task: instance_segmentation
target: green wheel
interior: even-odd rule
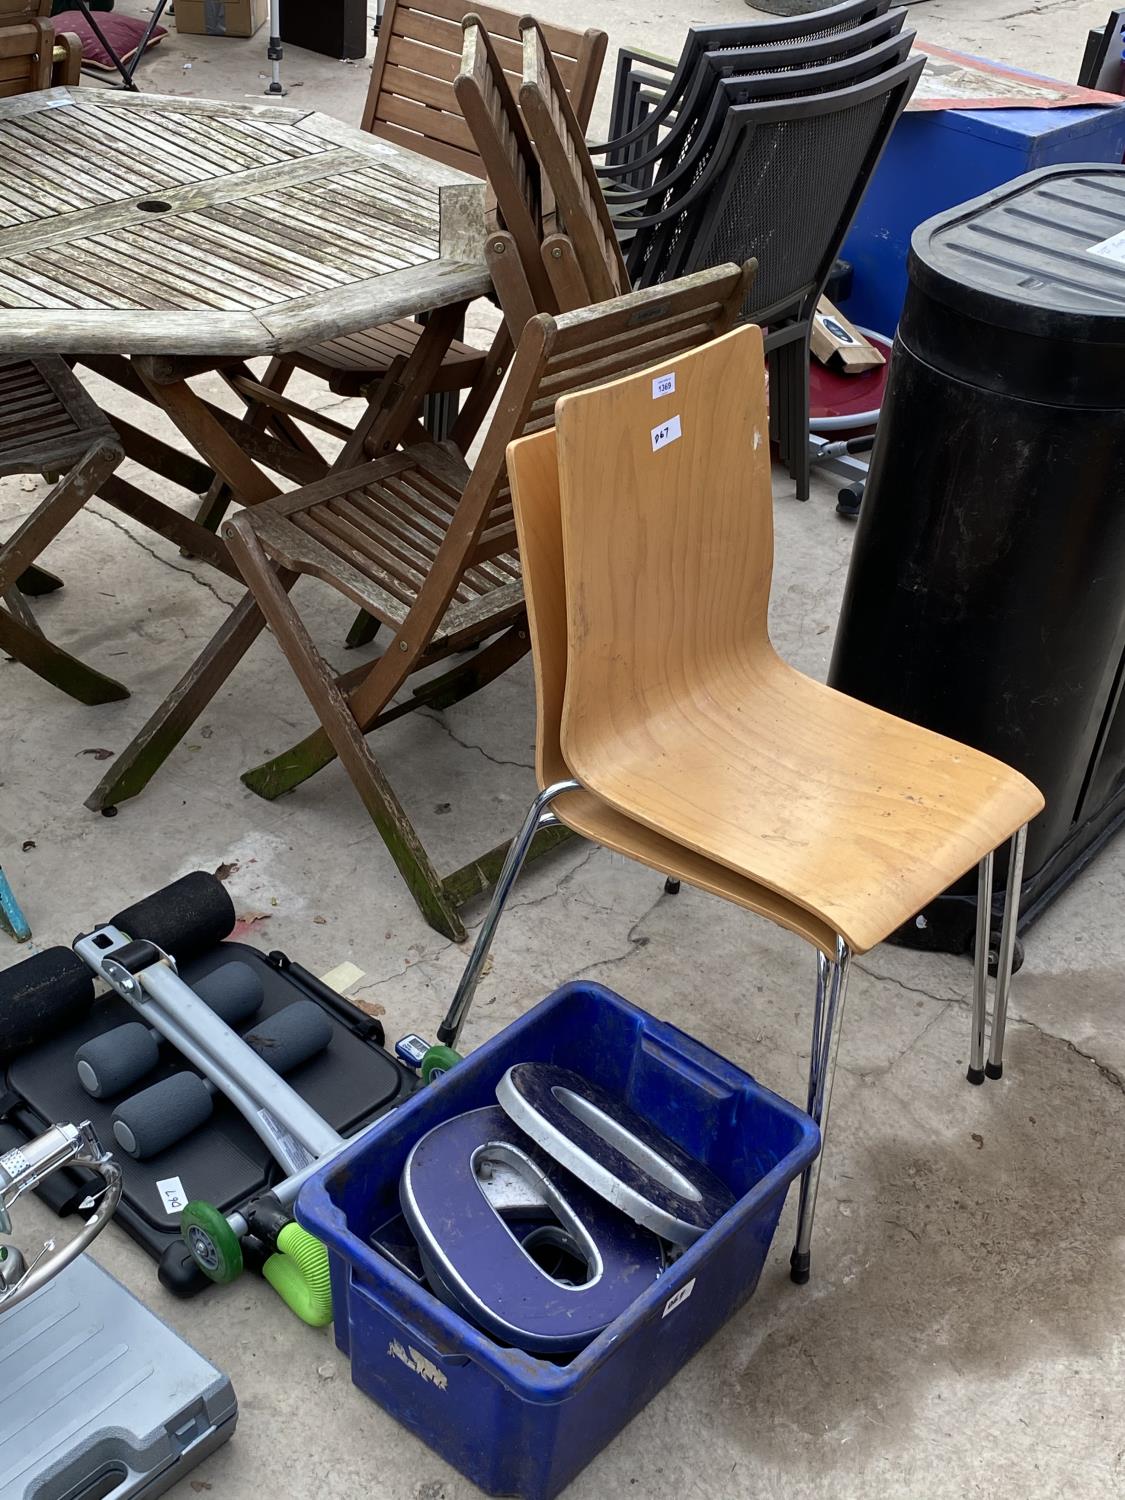
[[[244,1267],[240,1242],[224,1215],[214,1205],[201,1201],[192,1201],[187,1204],[181,1215],[181,1233],[196,1264],[208,1278],[219,1284],[230,1284],[241,1275]]]
[[[429,1047],[423,1057],[420,1070],[423,1083],[428,1085],[462,1061],[462,1055],[451,1047],[441,1044],[434,1044]]]

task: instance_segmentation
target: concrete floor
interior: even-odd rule
[[[756,1297],[572,1486],[574,1500],[613,1495],[704,1496],[1115,1497],[1125,1485],[1122,1425],[1125,1256],[1122,1142],[1125,845],[1104,853],[1031,934],[1014,994],[1005,1081],[975,1091],[964,1083],[971,971],[965,961],[880,949],[856,965],[842,1050],[809,1288],[787,1281],[791,1201]],[[145,795],[108,822],[80,806],[101,769],[95,753],[120,750],[218,624],[238,591],[93,504],[46,557],[73,585],[41,607],[50,634],[131,685],[131,700],[95,710],[75,706],[15,665],[0,663],[0,852],[43,947],[193,868],[233,867],[228,883],[240,914],[262,916],[258,936],[321,973],[347,959],[365,971],[352,994],[395,1035],[435,1030],[464,957],[424,925],[338,767],[276,805],[243,790],[237,773],[307,729],[312,715],[270,639],[265,638]],[[577,846],[533,869],[514,898],[464,1041],[473,1047],[569,976],[592,975],[719,1049],[791,1098],[803,1095],[812,962],[799,941],[690,890],[671,900],[653,875],[600,851]],[[330,1334],[298,1325],[264,1284],[250,1279],[183,1305],[164,1294],[142,1253],[114,1229],[99,1239],[95,1255],[233,1377],[242,1408],[238,1435],[173,1495],[383,1497],[387,1500],[463,1500],[474,1489],[353,1388]],[[454,867],[513,827],[533,788],[531,676],[526,665],[448,714],[409,717],[381,735],[380,757],[444,867]],[[801,508],[779,475],[773,625],[780,650],[808,673],[825,674],[852,538],[825,485]],[[926,37],[1073,79],[1088,26],[1104,20],[1105,0],[930,0],[912,15]],[[172,35],[140,69],[148,90],[256,98],[263,86],[265,44]],[[541,14],[573,24],[612,24],[612,39],[675,52],[687,22],[745,18],[742,0],[647,4],[543,0]],[[293,101],[357,120],[367,68],[289,51],[284,68]],[[7,531],[37,500],[16,480],[0,485],[0,531]],[[317,618],[322,642],[341,642],[348,611],[328,600]],[[50,1222],[36,1204],[19,1220],[28,1240]],[[0,965],[26,955],[0,936]]]

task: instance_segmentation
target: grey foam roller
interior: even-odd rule
[[[196,993],[228,1026],[235,1027],[250,1019],[261,1006],[264,993],[261,978],[250,965],[241,961],[232,961],[212,971],[192,986]]]
[[[141,1161],[171,1146],[209,1120],[213,1107],[214,1085],[193,1073],[185,1072],[170,1076],[116,1106],[113,1123],[114,1136],[123,1151]],[[299,1001],[272,1015],[242,1039],[279,1074],[286,1074],[326,1049],[331,1040],[332,1026],[321,1009],[312,1001]]]
[[[158,1034],[139,1022],[128,1022],[92,1038],[75,1051],[75,1061],[79,1082],[88,1094],[95,1098],[104,1098],[120,1093],[137,1082],[158,1065],[160,1057]]]
[[[311,1000],[296,1002],[266,1019],[261,1025],[244,1034],[244,1041],[278,1073],[286,1074],[326,1049],[331,1040],[332,1028],[321,1007]]]
[[[213,1109],[212,1090],[199,1075],[184,1071],[155,1084],[119,1104],[113,1116],[113,1133],[118,1146],[135,1160],[144,1160],[157,1154],[192,1132],[209,1119]]]
[[[140,1082],[159,1062],[160,1034],[138,1022],[129,1022],[95,1037],[76,1050],[75,1061],[80,1085],[94,1098],[113,1097]],[[214,970],[195,985],[196,994],[229,1026],[235,1027],[251,1018],[261,1006],[264,992],[260,978],[248,963],[235,961]]]

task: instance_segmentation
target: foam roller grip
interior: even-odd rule
[[[176,1143],[206,1122],[212,1114],[215,1086],[195,1073],[183,1072],[160,1081],[117,1106],[113,1120],[114,1137],[121,1149],[136,1160],[145,1160]],[[331,1040],[331,1025],[315,1003],[301,1000],[270,1017],[242,1039],[279,1074],[288,1073],[324,1050]]]
[[[247,1021],[260,1010],[264,993],[261,978],[250,964],[240,961],[232,961],[212,971],[193,985],[194,991],[227,1025],[235,1028]]]
[[[160,1060],[159,1035],[139,1022],[129,1022],[96,1036],[78,1048],[75,1053],[76,1072],[82,1088],[94,1098],[110,1097],[132,1086],[156,1067]]]
[[[111,923],[133,939],[147,939],[183,961],[207,951],[229,936],[235,925],[235,911],[229,895],[220,881],[209,873],[197,871],[183,877],[114,916]]]
[[[296,1002],[270,1017],[258,1027],[244,1035],[243,1040],[279,1074],[287,1074],[326,1049],[331,1040],[332,1026],[316,1002],[305,1000]]]
[[[158,1065],[162,1038],[158,1032],[138,1022],[128,1022],[91,1039],[75,1051],[76,1070],[81,1086],[94,1098],[112,1097],[135,1085]],[[261,1006],[263,995],[261,980],[250,965],[237,961],[222,966],[201,979],[194,987],[196,993],[228,1026],[235,1027],[251,1018]]]
[[[145,1160],[159,1153],[191,1133],[209,1119],[213,1110],[212,1088],[197,1073],[183,1072],[162,1080],[119,1104],[114,1112],[113,1133],[118,1146],[135,1160]]]
[[[71,949],[59,946],[34,955],[0,973],[0,1059],[5,1059],[55,1036],[61,1030],[82,1020],[94,1001],[94,979],[88,967]]]

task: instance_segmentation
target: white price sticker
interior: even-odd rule
[[[1087,253],[1097,257],[1120,265],[1125,263],[1125,230],[1103,241],[1088,247]]]
[[[695,1278],[692,1278],[669,1299],[664,1308],[662,1315],[662,1320],[684,1303],[692,1294],[695,1284]]]
[[[676,383],[675,371],[653,378],[652,383],[652,399],[656,399],[675,393]]]
[[[677,415],[665,422],[651,429],[651,435],[652,451],[658,451],[681,438],[681,417]]]
[[[179,1214],[187,1205],[188,1199],[180,1177],[175,1177],[156,1181],[157,1190],[162,1200],[166,1214],[171,1215]]]

